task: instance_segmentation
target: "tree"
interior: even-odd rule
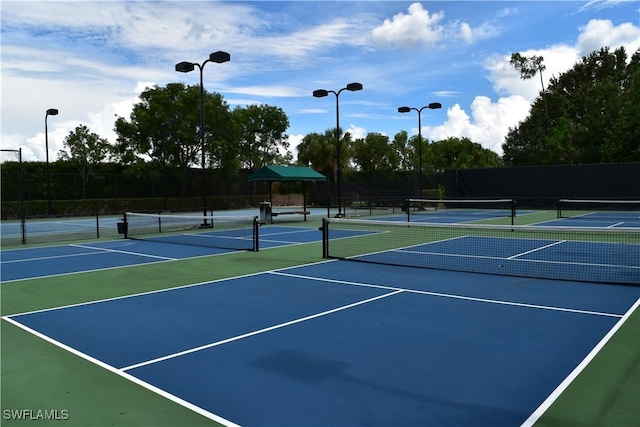
[[[398,168],[399,161],[398,156],[392,145],[390,144],[388,136],[378,133],[368,133],[364,139],[358,139],[353,142],[353,161],[362,172],[370,176],[372,180],[383,179],[390,176],[392,171]]]
[[[404,130],[397,133],[391,142],[392,148],[396,154],[398,161],[398,169],[402,171],[414,171],[416,163],[415,159],[416,155],[416,150],[413,142],[414,138],[409,139],[407,131]]]
[[[621,82],[621,91],[618,104],[618,114],[614,117],[610,126],[606,128],[603,143],[605,150],[603,161],[612,162],[640,162],[640,49],[635,52],[626,68],[626,76]]]
[[[429,154],[432,160],[434,167],[438,169],[451,168],[459,169],[478,168],[490,168],[502,166],[502,162],[498,154],[488,149],[483,148],[480,144],[473,142],[467,138],[459,138],[454,137],[443,140],[434,142],[429,145]]]
[[[612,52],[605,47],[586,56],[571,69],[557,77],[551,78],[547,93],[550,121],[539,102],[532,104],[529,116],[514,129],[510,129],[503,146],[505,164],[516,166],[528,165],[575,164],[632,161],[640,158],[638,123],[640,119],[640,110],[638,102],[640,98],[640,50],[636,52],[629,63],[624,47],[619,48]]]
[[[304,136],[301,142],[298,146],[298,154],[297,163],[302,166],[307,166],[324,174],[329,177],[333,176],[336,152],[335,149],[335,144],[328,139],[325,134],[312,133]]]
[[[239,140],[239,160],[241,165],[251,170],[258,169],[262,166],[272,164],[290,163],[293,155],[288,151],[289,147],[288,137],[285,133],[289,126],[289,121],[287,115],[281,108],[263,104],[261,105],[251,105],[244,108],[238,107],[231,112],[240,133]]]
[[[82,199],[86,198],[86,191],[89,180],[93,176],[98,165],[109,158],[112,148],[106,139],[100,138],[97,134],[90,132],[88,128],[83,125],[79,125],[73,131],[68,134],[63,143],[64,149],[59,152],[59,156],[62,161],[68,161],[76,166],[80,174],[82,186]]]
[[[546,99],[542,73],[547,67],[542,63],[544,59],[542,56],[535,56],[527,57],[523,56],[519,53],[512,53],[510,60],[510,64],[520,71],[521,79],[526,80],[534,77],[538,73],[540,73],[540,77],[542,90],[542,95],[545,106],[545,110],[548,119],[548,111],[546,103]]]
[[[311,167],[328,177],[329,181],[333,182],[337,182],[337,147],[336,128],[331,128],[326,130],[323,134],[313,133],[306,135],[298,146],[298,164]],[[341,142],[341,167],[343,172],[348,169],[351,157],[352,141],[351,134],[347,132],[342,135]]]
[[[202,163],[203,151],[209,167],[215,167],[233,169],[236,165],[237,153],[236,132],[228,107],[220,94],[204,92],[205,129],[205,145],[203,150],[200,136],[200,86],[186,86],[181,83],[170,83],[165,87],[156,86],[147,89],[141,93],[139,103],[135,104],[128,121],[124,118],[118,117],[115,123],[115,131],[118,136],[116,149],[121,161],[126,164],[145,162],[149,159],[163,167],[174,167],[182,171],[183,181],[182,194],[186,195],[187,171],[190,166],[199,167]]]

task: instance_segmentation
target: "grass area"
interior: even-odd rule
[[[640,406],[638,401],[640,394],[640,310],[635,310],[611,341],[602,350],[535,424],[535,427],[570,427],[585,426],[638,427],[640,420]]]

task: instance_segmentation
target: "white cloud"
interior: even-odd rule
[[[3,5],[2,15],[3,25],[8,28],[28,28],[36,23],[41,28],[53,33],[65,33],[71,38],[84,39],[90,43],[107,44],[111,47],[117,46],[137,51],[152,50],[158,55],[173,55],[180,51],[187,55],[199,49],[203,45],[226,45],[246,33],[251,33],[251,29],[266,24],[259,14],[254,13],[253,7],[232,2],[216,2],[213,8],[209,2],[190,2],[187,6],[182,2],[67,1],[57,2],[39,2],[35,8],[33,2],[11,2]]]
[[[289,135],[288,137],[288,141],[290,145],[288,150],[292,153],[294,161],[297,161],[298,155],[298,147],[299,145],[302,141],[305,135],[300,134],[297,134],[293,135]],[[282,155],[287,154],[282,152],[281,152]]]
[[[473,31],[468,23],[462,23],[460,26],[460,30],[461,38],[468,43],[472,43],[474,40],[474,36]]]
[[[546,89],[552,76],[558,76],[570,69],[585,56],[606,46],[613,50],[623,45],[630,56],[636,49],[640,48],[640,28],[629,23],[624,23],[618,26],[613,26],[610,20],[591,20],[586,26],[581,28],[581,32],[575,45],[560,44],[551,46],[544,49],[530,49],[519,52],[524,56],[542,56],[544,59],[543,63],[546,68],[542,73],[542,80]],[[489,79],[492,83],[495,91],[506,96],[519,95],[532,102],[540,94],[542,87],[539,73],[533,78],[526,80],[521,79],[519,72],[509,63],[511,53],[503,55],[495,55],[487,59],[484,64],[484,68],[489,71]]]
[[[395,48],[410,49],[417,46],[424,47],[434,47],[438,42],[446,40],[461,40],[469,44],[473,43],[479,39],[483,39],[496,35],[497,31],[492,25],[485,23],[475,28],[466,22],[455,21],[447,23],[443,22],[444,12],[429,13],[420,3],[414,3],[408,7],[408,14],[400,13],[394,15],[392,19],[387,19],[380,25],[371,31],[371,40],[374,46],[382,48]]]
[[[498,12],[498,13],[496,16],[499,18],[507,17],[518,13],[518,9],[516,8],[505,8]]]
[[[589,0],[583,5],[579,9],[579,11],[585,11],[589,9],[602,9],[618,5],[622,3],[626,3],[631,0]]]
[[[355,20],[338,19],[328,23],[309,27],[299,31],[284,35],[265,36],[254,40],[252,44],[254,53],[259,51],[285,58],[296,59],[301,59],[306,58],[310,55],[321,52],[326,54],[327,49],[341,45],[360,45],[365,42],[364,36],[360,34],[360,29],[361,25]]]
[[[587,25],[581,28],[581,32],[576,47],[578,53],[581,57],[589,54],[594,51],[600,50],[600,47],[609,46],[612,50],[623,45],[629,56],[640,47],[640,28],[629,22],[616,26],[609,20],[602,20],[594,19],[589,21]]]
[[[497,55],[487,58],[484,64],[485,69],[489,71],[489,79],[492,83],[495,91],[500,94],[508,96],[513,95],[520,95],[532,102],[538,96],[542,89],[539,73],[533,78],[526,80],[521,79],[519,72],[509,63],[511,53],[504,55]],[[571,68],[579,59],[576,49],[573,47],[565,45],[557,45],[541,50],[527,50],[518,52],[527,57],[534,56],[542,56],[544,59],[543,64],[547,67],[542,73],[542,79],[546,88],[548,87],[549,81],[552,76],[557,76]]]
[[[503,96],[493,103],[485,96],[476,96],[470,106],[471,117],[457,104],[447,111],[447,121],[441,126],[423,129],[423,133],[428,134],[430,139],[437,140],[452,136],[459,137],[466,137],[502,155],[502,145],[510,127],[515,127],[528,116],[531,103],[540,95],[542,87],[539,74],[532,79],[522,80],[518,72],[509,62],[511,53],[503,55],[494,55],[485,60],[484,67],[489,73],[488,77],[495,91]],[[571,69],[583,56],[608,45],[612,50],[624,45],[629,54],[640,47],[640,28],[628,23],[615,26],[609,20],[592,20],[582,28],[575,45],[558,44],[542,49],[531,49],[519,52],[525,56],[543,56],[546,68],[541,75],[546,89],[552,76],[557,76]]]
[[[417,45],[432,46],[441,38],[442,27],[437,24],[444,18],[444,12],[430,14],[429,11],[425,10],[420,3],[414,3],[408,7],[408,14],[400,13],[396,14],[391,20],[387,19],[378,27],[374,29],[371,34],[372,41],[376,46],[383,47],[391,47],[412,48]]]
[[[233,105],[237,106],[254,105],[258,105],[262,103],[263,102],[257,99],[243,98],[235,98],[225,97],[224,100],[226,101],[228,105],[233,106]]]
[[[49,156],[50,161],[55,161],[58,157],[58,152],[64,148],[64,139],[79,125],[85,125],[89,130],[113,144],[116,140],[116,135],[113,129],[116,116],[128,118],[135,103],[139,101],[139,94],[145,89],[154,85],[150,82],[137,82],[129,97],[117,101],[105,103],[101,111],[93,112],[82,112],[74,108],[67,110],[59,108],[60,114],[56,116],[49,116],[47,120]],[[32,136],[27,136],[19,134],[2,134],[2,148],[13,149],[22,148],[24,161],[42,160],[46,158],[44,126],[44,122],[42,128],[43,132],[39,132]],[[53,108],[59,107],[59,104],[51,103],[46,105]],[[47,108],[42,108],[42,120],[44,121],[44,112]],[[75,119],[67,119],[74,116],[81,118]]]
[[[448,91],[443,90],[439,91],[435,91],[431,93],[434,95],[440,97],[452,97],[460,94],[460,92],[458,91]]]
[[[316,108],[308,108],[304,109],[301,109],[297,111],[297,113],[302,114],[326,114],[327,112],[327,110],[326,109]]]
[[[272,97],[295,97],[308,95],[307,92],[295,87],[281,86],[253,86],[235,87],[225,88],[224,91],[228,93],[233,93],[257,96]]]
[[[351,133],[350,134],[353,140],[363,138],[365,138],[368,132],[365,128],[357,126],[353,124],[350,124],[348,130],[347,128],[345,132]],[[334,128],[335,130],[335,125]]]
[[[457,104],[447,110],[447,120],[443,125],[432,127],[423,127],[423,134],[431,140],[437,141],[451,137],[466,137],[488,149],[502,155],[502,144],[509,129],[527,117],[530,106],[529,102],[521,96],[513,96],[499,99],[495,104],[489,98],[482,96],[477,96],[471,104],[471,117]]]

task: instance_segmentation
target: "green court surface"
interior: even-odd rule
[[[173,426],[214,426],[215,422],[156,393],[50,343],[3,320],[1,328],[1,425],[6,426]],[[266,249],[259,252],[235,252],[223,255],[180,260],[170,262],[2,283],[0,298],[2,316],[170,288],[323,261],[321,242]],[[534,425],[539,426],[638,426],[640,418],[640,339],[640,311],[636,310],[599,353],[555,401]],[[55,411],[58,419],[46,419],[39,411]],[[532,223],[551,216],[541,214],[528,217]],[[30,418],[26,420],[10,415],[16,410]],[[319,228],[320,221],[308,221],[305,226]]]

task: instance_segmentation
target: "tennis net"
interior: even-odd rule
[[[212,247],[224,249],[246,250],[259,251],[259,223],[257,217],[182,215],[126,212],[124,218],[126,229],[125,238],[180,244]]]
[[[640,200],[589,200],[567,199],[559,199],[557,206],[557,218],[574,218],[598,220],[631,221],[636,221],[640,222]]]
[[[323,257],[393,265],[535,278],[639,285],[640,281],[640,228],[621,228],[517,226],[480,224],[452,224],[400,222],[329,218],[323,220]]]
[[[516,203],[514,199],[488,199],[484,200],[474,199],[452,199],[448,200],[432,199],[418,199],[410,198],[407,202],[407,221],[412,222],[421,221],[430,222],[435,215],[443,215],[460,217],[460,222],[468,222],[478,220],[497,218],[511,218],[511,224],[513,224],[516,213]]]

